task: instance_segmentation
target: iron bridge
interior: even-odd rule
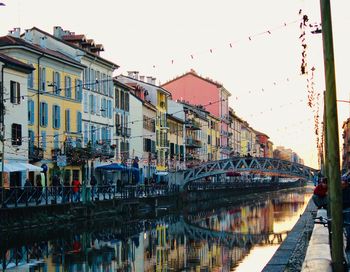
[[[184,176],[183,183],[185,187],[190,183],[197,180],[204,179],[207,177],[215,176],[224,174],[229,171],[263,173],[270,175],[301,178],[302,179],[312,181],[315,175],[320,171],[301,164],[288,161],[271,158],[261,157],[232,157],[232,158],[215,161],[206,162],[196,167],[184,171]]]

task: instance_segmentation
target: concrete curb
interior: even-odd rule
[[[330,248],[329,239],[329,233],[328,228],[321,224],[315,224],[313,230],[313,231],[302,268],[302,271],[308,272],[317,271],[332,271],[332,264]],[[317,218],[322,217],[327,219],[327,211],[324,209],[319,209],[317,212]]]

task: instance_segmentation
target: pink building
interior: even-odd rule
[[[230,150],[228,144],[229,114],[228,98],[231,96],[230,92],[225,89],[222,84],[208,78],[200,77],[193,69],[191,71],[168,82],[161,86],[171,92],[173,99],[183,101],[193,105],[202,105],[208,111],[215,116],[221,119],[221,123],[220,132],[221,136],[220,149],[221,158],[229,158]]]

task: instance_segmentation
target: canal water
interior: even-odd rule
[[[238,204],[203,210],[198,209],[194,212],[184,212],[180,214],[144,217],[143,219],[120,223],[112,219],[107,219],[101,222],[94,222],[84,227],[59,227],[51,231],[47,240],[40,235],[40,230],[9,248],[1,244],[2,267],[6,267],[6,271],[149,271],[261,271],[303,212],[311,196],[311,192],[306,188],[298,188],[251,196]]]

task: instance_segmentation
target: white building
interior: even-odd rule
[[[0,171],[2,171],[2,167],[4,167],[4,187],[15,186],[23,186],[26,178],[27,177],[26,172],[29,166],[28,161],[28,131],[27,96],[27,83],[34,69],[32,66],[0,53],[0,60],[1,72],[0,81],[2,98],[4,102],[4,116],[0,115],[0,128],[4,127],[4,140],[1,151],[2,159],[5,163],[0,165]],[[1,110],[1,103],[0,105],[0,112]]]

